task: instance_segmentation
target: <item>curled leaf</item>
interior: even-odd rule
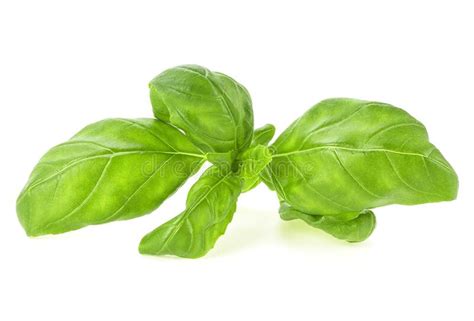
[[[350,242],[360,242],[365,240],[370,236],[374,229],[376,224],[375,216],[372,211],[366,210],[359,213],[349,213],[338,215],[334,215],[328,216],[307,214],[296,210],[287,204],[282,203],[280,209],[280,217],[284,220],[288,220],[301,219],[309,225],[322,230],[336,238]]]
[[[251,99],[246,89],[235,80],[221,73],[211,71],[203,67],[195,65],[183,65],[165,71],[153,79],[150,83],[150,96],[154,113],[157,118],[170,123],[184,131],[195,144],[207,153],[225,153],[242,151],[250,145],[253,132],[253,113]]]

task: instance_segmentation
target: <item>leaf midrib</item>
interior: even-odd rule
[[[405,152],[387,149],[381,148],[357,148],[347,147],[335,145],[324,145],[326,146],[321,146],[300,150],[284,153],[279,153],[271,155],[274,158],[285,157],[293,155],[301,154],[313,151],[322,150],[339,150],[365,153],[366,152],[373,152],[390,153],[402,155],[407,156],[412,156],[421,157],[437,165],[442,167],[453,174],[453,170],[441,162],[437,160],[431,158],[423,154],[419,153]]]
[[[182,66],[177,68],[196,74],[205,79],[209,82],[214,91],[217,95],[217,98],[222,100],[223,104],[222,104],[226,110],[229,115],[234,126],[234,146],[236,150],[238,149],[237,142],[237,136],[238,124],[237,120],[230,107],[231,102],[225,91],[222,90],[208,74],[207,69],[205,75],[204,75],[189,68]],[[234,84],[235,86],[235,81]]]
[[[79,159],[71,162],[60,170],[49,176],[33,184],[20,196],[19,201],[21,197],[39,185],[40,185],[73,167],[83,162],[95,159],[106,158],[111,158],[124,156],[136,154],[166,154],[174,156],[176,155],[180,155],[194,157],[204,159],[206,158],[206,156],[197,154],[181,152],[159,151],[137,150],[130,150],[128,151],[109,153],[91,156]]]
[[[172,232],[168,235],[160,248],[156,253],[157,254],[161,253],[181,228],[184,223],[194,210],[207,198],[209,194],[219,186],[225,179],[229,177],[233,173],[228,173],[217,181],[209,190],[194,203],[182,213],[180,217],[172,228]]]

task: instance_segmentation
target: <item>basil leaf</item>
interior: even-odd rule
[[[186,210],[176,217],[160,226],[148,234],[141,240],[139,248],[140,254],[163,255],[169,254],[189,258],[195,258],[203,256],[213,247],[217,240],[225,231],[227,226],[230,222],[236,209],[236,202],[241,190],[241,186],[239,178],[231,172],[223,173],[217,166],[211,166],[193,186],[189,192],[186,204]]]
[[[246,89],[240,84],[226,75],[216,72],[212,72],[203,67],[192,65],[185,65],[169,69],[160,74],[150,82],[150,96],[155,116],[159,119],[170,123],[184,131],[197,146],[207,153],[231,153],[231,159],[233,154],[246,148],[250,145],[253,132],[253,115],[251,99]],[[213,160],[212,156],[208,159]]]
[[[248,149],[240,156],[238,161],[239,165],[238,173],[243,182],[242,188],[242,192],[246,192],[257,186],[261,182],[259,175],[266,166],[271,162],[272,158],[271,154],[268,147],[262,145],[258,145]]]
[[[260,175],[262,174],[266,167],[271,161],[271,152],[266,146],[273,137],[275,132],[275,128],[272,124],[267,124],[254,131],[252,142],[249,148],[242,153],[238,158],[239,174],[243,181],[242,188],[242,192],[246,192],[256,187],[261,181]]]
[[[455,172],[436,147],[429,142],[425,127],[405,111],[387,104],[350,99],[330,99],[321,102],[312,108],[283,132],[273,145],[273,160],[267,168],[270,177],[266,178],[276,189],[281,199],[299,211],[323,215],[333,215],[348,212],[357,212],[389,204],[401,204],[408,205],[451,200],[457,198],[458,180]]]
[[[285,203],[282,203],[280,209],[280,217],[284,220],[288,220],[301,219],[309,225],[322,230],[336,238],[350,242],[360,242],[366,240],[374,230],[376,223],[375,215],[369,210],[365,210],[359,213],[347,213],[343,215],[333,215],[327,216],[307,214],[297,210]]]
[[[53,148],[44,155],[34,169],[25,187],[17,200],[18,218],[29,236],[61,233],[81,228],[88,225],[133,218],[153,211],[191,175],[201,166],[205,159],[203,153],[192,144],[187,137],[175,128],[160,121],[152,119],[108,119],[87,126],[68,141]]]
[[[267,124],[259,128],[257,128],[254,132],[251,147],[259,145],[263,145],[266,146],[270,141],[273,137],[275,133],[275,127],[271,124]]]

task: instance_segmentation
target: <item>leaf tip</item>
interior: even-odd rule
[[[141,240],[139,244],[138,249],[139,253],[143,255],[157,255],[160,253],[156,253],[152,248],[149,241],[148,242],[149,236],[149,234],[146,234]]]

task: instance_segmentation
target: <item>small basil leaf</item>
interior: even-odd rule
[[[266,166],[270,163],[272,159],[271,154],[268,147],[261,145],[257,145],[246,150],[240,157],[238,161],[239,165],[238,173],[243,182],[242,192],[246,192],[257,186],[260,182],[260,178],[259,175]]]
[[[252,142],[249,149],[245,151],[239,160],[239,165],[241,172],[241,176],[243,180],[242,192],[246,192],[256,187],[262,180],[261,175],[265,175],[265,168],[271,161],[271,152],[266,146],[273,137],[275,132],[275,128],[272,124],[267,124],[254,131]],[[251,175],[249,173],[252,166]]]
[[[301,219],[309,225],[322,230],[336,238],[350,242],[360,242],[366,240],[374,230],[376,223],[375,215],[369,210],[365,210],[359,213],[350,213],[339,215],[335,215],[327,216],[306,214],[293,208],[289,205],[285,203],[282,203],[280,209],[280,217],[284,220],[288,220]]]
[[[34,169],[27,183],[17,201],[18,218],[29,236],[63,233],[89,225],[133,218],[153,211],[197,170],[205,160],[203,153],[192,144],[187,137],[174,127],[154,119],[108,119],[87,126],[68,141],[53,148],[44,155]]]
[[[211,153],[223,153],[243,150],[250,145],[253,132],[253,115],[251,99],[246,89],[240,84],[226,75],[216,72],[212,72],[205,68],[194,65],[185,65],[169,69],[160,74],[149,83],[150,95],[154,113],[157,118],[170,123],[184,131],[196,145],[206,152]]]
[[[282,199],[296,209],[306,213],[317,213],[323,215],[333,215],[346,212],[359,212],[367,208],[373,208],[389,204],[402,204],[406,205],[453,200],[457,196],[458,182],[456,174],[437,148],[429,142],[427,131],[422,124],[403,110],[387,104],[350,99],[328,99],[313,107],[283,132],[273,145],[273,159],[268,168],[269,179]]]
[[[139,247],[140,253],[154,255],[174,255],[189,258],[195,258],[203,256],[214,247],[217,240],[225,231],[227,226],[230,222],[236,209],[236,202],[241,190],[240,179],[231,172],[223,173],[217,166],[212,166],[205,172],[193,186],[189,192],[186,204],[186,210],[176,217],[160,226],[145,236],[141,241]]]
[[[265,146],[270,142],[273,137],[275,133],[275,127],[271,124],[267,124],[257,129],[254,132],[252,141],[251,146],[263,145]]]

